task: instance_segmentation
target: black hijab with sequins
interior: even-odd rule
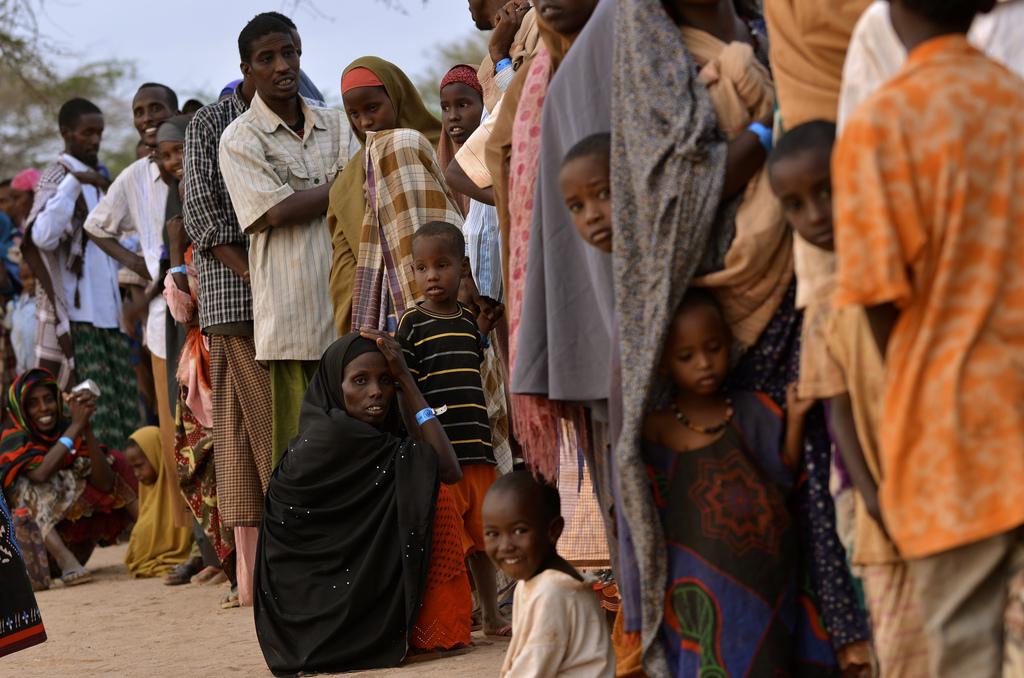
[[[379,428],[355,419],[345,411],[341,387],[345,366],[356,357],[377,347],[353,332],[328,347],[308,388],[301,411],[299,432],[276,469],[268,488],[255,572],[255,620],[258,638],[268,665],[275,675],[293,675],[299,672],[336,672],[397,666],[406,656],[409,633],[421,600],[429,561],[431,528],[438,485],[436,454],[424,444],[405,437],[396,401],[386,423]]]

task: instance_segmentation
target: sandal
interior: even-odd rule
[[[64,585],[68,587],[87,583],[92,581],[92,573],[84,567],[80,567],[65,571],[62,573],[60,578]]]
[[[191,578],[202,570],[202,560],[198,558],[194,558],[173,567],[170,571],[164,578],[163,583],[170,586],[184,585],[190,583]]]
[[[232,591],[221,601],[220,605],[221,609],[228,609],[239,608],[240,604],[237,592]]]

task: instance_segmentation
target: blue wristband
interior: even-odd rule
[[[754,122],[748,126],[747,130],[756,135],[766,152],[771,152],[773,145],[773,131],[759,122]]]
[[[437,419],[433,408],[427,407],[416,413],[416,418],[417,424],[422,427],[426,422],[432,419]]]
[[[61,436],[58,440],[58,442],[66,447],[70,451],[74,452],[74,441],[70,438],[66,436]]]
[[[183,264],[175,267],[170,268],[168,272],[172,274],[187,274],[187,266]]]
[[[506,57],[498,62],[495,66],[495,73],[500,73],[508,68],[512,67],[513,63],[511,57]]]

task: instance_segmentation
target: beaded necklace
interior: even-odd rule
[[[724,431],[733,419],[734,412],[732,400],[726,396],[725,400],[727,408],[725,418],[719,423],[705,427],[694,424],[679,408],[674,399],[672,402],[672,408],[675,418],[682,424],[691,430],[695,432],[707,435],[713,435]]]

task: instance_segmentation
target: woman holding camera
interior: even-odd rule
[[[53,376],[46,370],[32,369],[19,376],[10,388],[6,428],[0,436],[0,482],[11,509],[28,508],[38,526],[48,553],[58,566],[65,586],[88,582],[92,576],[83,564],[95,545],[116,543],[119,534],[138,517],[137,481],[120,453],[106,451],[96,440],[89,422],[96,408],[96,397],[89,389],[66,395],[61,393]]]

